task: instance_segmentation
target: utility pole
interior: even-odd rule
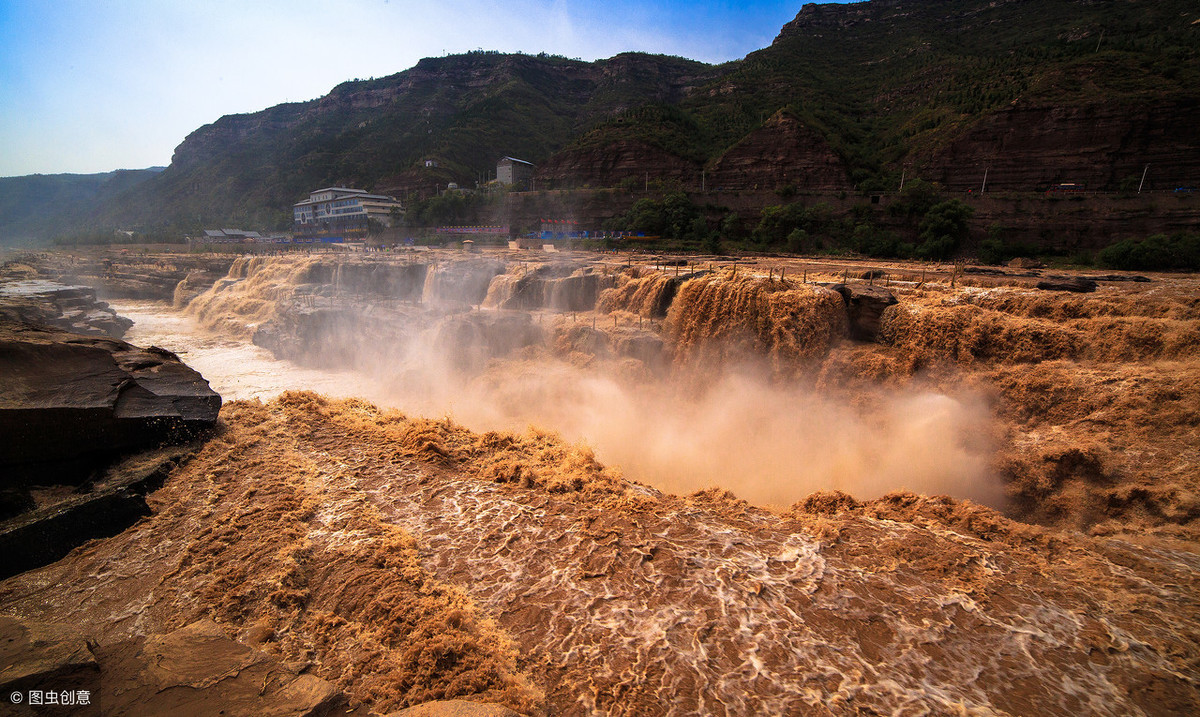
[[[902,176],[900,182],[899,191],[902,191],[904,186],[906,169],[902,167]]]
[[[706,171],[702,170],[702,193],[704,193],[706,184],[705,183],[705,172]]]
[[[1148,170],[1149,164],[1146,164],[1144,168],[1143,174],[1141,180],[1139,184],[1138,193],[1139,194],[1141,193]]]
[[[989,168],[985,166],[985,172],[981,189],[981,195],[986,191],[986,185]]]

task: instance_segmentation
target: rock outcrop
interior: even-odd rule
[[[91,469],[121,453],[189,439],[214,425],[222,399],[199,374],[185,365],[171,352],[157,348],[142,349],[114,339],[84,336],[32,325],[0,322],[0,445],[0,466],[10,479],[64,479],[75,483],[87,476]]]
[[[720,190],[770,189],[787,186],[809,190],[838,190],[851,188],[844,163],[833,151],[823,137],[788,113],[780,112],[724,153],[711,165],[706,182],[707,186]]]
[[[18,714],[43,714],[29,706],[30,694],[56,693],[55,705],[69,704],[72,714],[115,716],[157,714],[224,715],[228,716],[287,715],[295,717],[322,717],[346,712],[346,699],[329,681],[301,672],[303,665],[288,664],[229,638],[218,624],[206,618],[169,633],[137,637],[102,645],[88,641],[71,628],[0,616],[0,680],[4,703]],[[465,714],[493,715],[502,713],[473,712]],[[11,695],[22,694],[19,706]],[[62,697],[70,687],[70,698]]]
[[[106,471],[97,479],[77,487],[32,485],[28,483],[7,483],[0,487],[0,554],[7,556],[0,566],[0,579],[52,563],[64,557],[75,547],[93,539],[115,535],[150,513],[145,497],[148,493],[159,488],[172,470],[183,462],[193,449],[190,444],[154,450],[127,458]]]
[[[1036,284],[1036,288],[1041,290],[1062,291],[1066,291],[1080,293],[1087,293],[1094,292],[1098,286],[1096,281],[1083,277],[1051,277],[1045,280],[1040,281]]]
[[[886,289],[866,284],[836,284],[829,287],[841,295],[846,305],[849,332],[852,338],[863,341],[877,341],[880,329],[884,310],[898,302],[895,296]]]
[[[121,338],[133,322],[116,314],[106,302],[97,301],[95,289],[82,286],[70,286],[39,279],[30,279],[0,284],[0,317],[9,320],[43,325],[81,334]]]

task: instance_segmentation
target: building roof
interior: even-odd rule
[[[218,238],[226,236],[224,232],[220,230],[203,230],[206,236],[214,238]]]
[[[327,187],[321,189],[315,190],[309,194],[314,194],[329,191],[358,194],[367,194],[367,190],[358,189],[341,187]]]
[[[342,193],[342,196],[335,197],[335,199],[348,198],[344,195],[349,194],[351,198],[360,199],[370,199],[380,201],[394,202],[399,203],[396,198],[384,195],[369,194],[366,190],[333,187],[312,191],[310,197],[294,204],[293,208],[325,202],[330,200],[313,200],[312,195],[327,191],[331,191],[337,193]]]
[[[509,156],[505,156],[500,159],[498,163],[506,160],[531,166],[533,166],[531,162],[523,160]]]

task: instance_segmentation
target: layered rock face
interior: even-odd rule
[[[132,323],[129,319],[118,316],[107,303],[96,300],[96,291],[89,287],[64,285],[44,280],[33,279],[0,284],[0,316],[8,320],[39,324],[82,334],[121,338]]]
[[[850,186],[843,163],[821,136],[790,115],[779,113],[723,154],[708,171],[707,183],[709,187],[728,190],[767,189],[791,185],[801,189],[834,190],[846,189]]]
[[[1147,189],[1167,190],[1194,185],[1200,170],[1200,130],[1194,120],[1200,105],[1195,99],[1160,100],[1138,107],[1115,104],[1094,104],[1078,106],[1014,106],[987,116],[933,159],[933,178],[952,190],[980,189],[986,168],[988,190],[1039,191],[1058,183],[1080,183],[1088,190],[1114,190],[1131,177],[1139,180],[1145,169]]]
[[[700,183],[700,165],[644,142],[629,140],[622,140],[593,147],[568,149],[553,156],[537,169],[536,181],[553,186],[614,186],[625,180],[678,180],[689,185]]]
[[[38,480],[76,475],[94,462],[129,450],[183,440],[214,424],[222,401],[199,374],[183,364],[173,353],[157,348],[142,349],[114,339],[87,337],[33,325],[0,323],[0,436],[0,464],[11,479],[21,476]]]

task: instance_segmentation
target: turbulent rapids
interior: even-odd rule
[[[677,492],[720,486],[756,502],[786,507],[817,489],[841,489],[870,499],[899,488],[971,498],[999,506],[1001,490],[987,463],[986,413],[971,389],[951,395],[918,389],[876,392],[871,410],[856,409],[847,399],[816,388],[821,362],[846,331],[847,316],[840,294],[819,285],[708,271],[673,276],[639,267],[522,264],[510,267],[496,260],[472,259],[429,264],[333,263],[319,259],[243,258],[234,263],[227,277],[189,302],[187,310],[210,328],[244,336],[282,356],[308,366],[354,368],[375,382],[370,398],[422,415],[448,415],[477,431],[541,426],[593,446],[603,461],[621,466],[629,476]]]
[[[163,633],[212,617],[230,636],[331,681],[359,707],[379,714],[437,699],[465,698],[544,715],[823,714],[1180,714],[1200,711],[1200,491],[1195,426],[1200,424],[1200,303],[1195,280],[1163,276],[1147,284],[1108,284],[1093,295],[1062,296],[1003,279],[962,282],[901,266],[852,282],[842,267],[712,264],[659,266],[597,255],[536,262],[519,255],[401,257],[244,257],[220,272],[186,268],[156,312],[208,330],[193,363],[230,374],[257,366],[254,349],[291,362],[263,372],[296,374],[263,389],[252,376],[222,411],[223,429],[149,497],[153,514],[117,537],[90,543],[61,562],[0,582],[0,612],[79,626],[101,643]]]

